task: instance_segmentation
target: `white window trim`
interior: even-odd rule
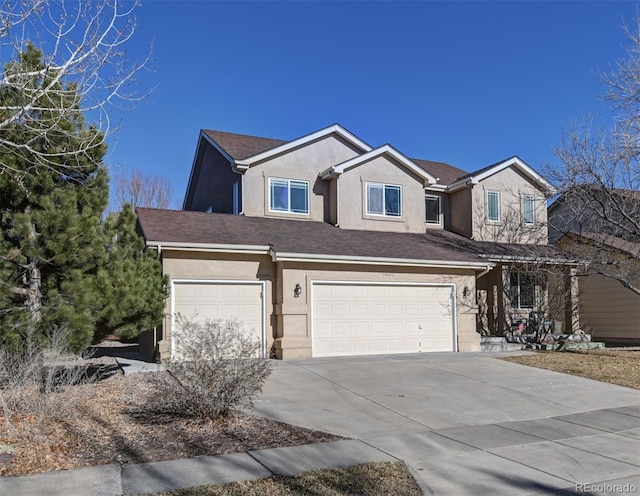
[[[486,206],[487,210],[486,217],[487,222],[493,223],[497,223],[501,222],[501,198],[500,191],[492,190],[487,190],[486,199]],[[495,194],[497,198],[497,219],[490,219],[489,197],[491,194]]]
[[[302,215],[308,216],[310,208],[309,187],[309,181],[304,180],[280,178],[276,177],[269,177],[267,186],[268,192],[268,211],[271,213],[281,214]],[[288,210],[284,210],[272,209],[271,195],[272,187],[272,181],[279,181],[286,182],[289,196],[288,206]],[[296,212],[291,210],[291,182],[303,183],[306,185],[307,193],[307,212]]]
[[[531,194],[523,194],[522,197],[522,201],[521,205],[522,211],[522,222],[524,226],[533,226],[536,224],[535,205],[535,196]],[[531,222],[527,222],[525,205],[527,201],[531,201],[531,212],[532,218]]]
[[[430,221],[426,219],[426,210],[425,213],[425,223],[431,225],[441,225],[442,223],[442,200],[440,196],[436,195],[425,195],[425,210],[426,208],[426,200],[429,199],[434,199],[438,201],[438,219],[436,222]]]
[[[370,216],[388,219],[401,219],[403,215],[403,190],[402,185],[387,183],[369,182],[365,182],[365,212],[366,216]],[[389,187],[399,188],[399,211],[398,215],[385,214],[385,188]],[[382,192],[383,196],[382,201],[382,207],[383,213],[375,213],[369,212],[369,204],[368,199],[369,187],[370,185],[382,187]]]

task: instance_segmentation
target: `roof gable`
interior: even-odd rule
[[[554,194],[556,190],[554,186],[545,179],[532,168],[518,157],[513,155],[513,157],[491,165],[470,173],[460,178],[448,188],[452,191],[465,187],[471,184],[477,184],[487,178],[507,168],[512,168],[518,171],[522,174],[532,183],[549,195]]]
[[[277,155],[282,154],[331,135],[336,135],[340,137],[363,152],[371,151],[372,147],[338,124],[336,124],[288,142],[284,142],[274,147],[252,155],[240,160],[235,160],[236,169],[246,169],[254,164],[261,162]]]
[[[391,146],[387,144],[351,159],[338,165],[332,167],[320,173],[320,177],[324,179],[337,176],[352,168],[356,167],[373,159],[378,157],[385,156],[392,158],[404,168],[412,172],[422,179],[427,184],[434,184],[437,179],[422,168],[418,166],[411,160]]]

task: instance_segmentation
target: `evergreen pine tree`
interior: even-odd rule
[[[101,276],[100,289],[104,303],[97,325],[97,338],[112,334],[127,339],[135,338],[140,332],[159,324],[161,319],[164,305],[164,287],[167,281],[162,274],[162,267],[154,252],[145,250],[144,239],[135,231],[136,217],[130,204],[125,204],[121,212],[111,214],[106,221],[107,249],[105,269]]]
[[[93,338],[96,321],[103,307],[102,295],[98,288],[99,276],[105,257],[105,240],[101,217],[108,203],[108,176],[102,162],[107,147],[102,144],[102,136],[98,130],[86,125],[80,112],[68,112],[69,108],[79,108],[80,97],[72,84],[62,88],[61,83],[52,81],[50,85],[58,85],[58,91],[44,94],[23,118],[0,130],[11,142],[24,144],[19,150],[0,148],[1,161],[13,168],[14,174],[0,175],[0,342],[18,344],[26,329],[44,334],[52,326],[68,327],[71,343],[76,350],[87,346]],[[0,100],[3,107],[20,106],[26,101],[25,92],[38,86],[44,68],[42,52],[30,45],[19,59],[5,66],[5,73],[33,79],[25,81],[20,90],[0,87]],[[47,156],[48,167],[34,167],[33,153]]]

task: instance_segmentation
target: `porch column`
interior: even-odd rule
[[[503,335],[505,331],[509,326],[509,322],[507,320],[507,315],[510,311],[510,302],[508,298],[505,298],[505,288],[508,288],[510,283],[508,266],[501,264],[499,266],[499,277],[497,283],[496,306],[497,320],[496,318],[497,328],[497,332],[501,335]]]
[[[572,333],[580,330],[579,311],[579,287],[576,267],[565,268],[565,331],[568,333]]]

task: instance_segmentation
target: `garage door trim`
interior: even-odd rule
[[[349,285],[372,286],[393,286],[416,287],[426,287],[449,288],[451,292],[452,336],[453,351],[458,352],[458,348],[457,307],[457,287],[456,283],[432,283],[410,282],[362,281],[344,280],[312,280],[310,283],[310,316],[312,344],[312,356],[315,356],[315,319],[313,314],[314,308],[314,286],[319,285]]]
[[[260,331],[261,347],[260,353],[263,358],[267,356],[266,351],[266,285],[265,281],[228,280],[204,279],[170,279],[170,305],[171,327],[171,356],[172,360],[175,347],[174,339],[175,321],[175,286],[185,284],[200,284],[237,285],[247,285],[260,286],[261,292],[261,327]]]

